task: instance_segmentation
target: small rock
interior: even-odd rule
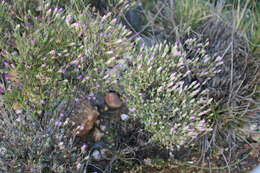
[[[3,147],[1,147],[0,150],[0,157],[2,154],[2,156],[6,154],[7,153],[7,149]]]
[[[121,114],[120,116],[122,121],[128,121],[129,119],[129,115],[125,114]]]
[[[101,152],[97,150],[94,150],[92,154],[92,156],[96,161],[100,161],[102,157]]]
[[[103,109],[105,108],[106,104],[105,105],[104,95],[100,93],[97,93],[95,96],[96,99],[92,100],[91,103],[93,106],[97,106],[98,108]]]
[[[74,20],[72,16],[70,15],[68,15],[65,20],[66,24],[69,25],[72,23],[73,23]]]
[[[102,132],[103,130],[103,133],[106,129],[106,126],[104,125],[100,125],[100,127],[99,127]]]
[[[72,117],[71,118],[72,122],[74,122],[77,127],[75,128],[75,132],[76,136],[82,137],[86,136],[93,127],[98,119],[99,113],[88,101],[82,101],[78,104],[79,106],[76,111],[77,112],[72,113]]]
[[[122,105],[123,104],[118,95],[115,93],[109,92],[111,93],[106,94],[105,99],[106,104],[111,108],[113,109],[120,108]]]
[[[95,159],[93,160],[99,161],[106,158],[108,153],[109,153],[109,150],[104,148],[100,150],[94,150],[91,156]]]

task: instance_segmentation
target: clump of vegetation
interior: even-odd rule
[[[65,172],[69,171],[74,172],[78,170],[81,166],[80,164],[88,154],[89,151],[84,145],[81,152],[81,146],[75,146],[73,139],[68,136],[69,128],[67,128],[63,113],[51,115],[51,118],[46,116],[40,121],[38,120],[28,113],[21,114],[17,115],[13,112],[9,111],[9,112],[2,110],[0,123],[1,127],[0,132],[1,136],[0,147],[0,171],[3,172],[44,172]]]
[[[151,35],[162,40],[167,40],[168,44],[179,44],[178,48],[183,52],[187,52],[186,59],[196,61],[197,55],[195,47],[189,47],[184,43],[191,38],[197,38],[197,43],[205,46],[205,53],[211,57],[210,61],[212,62],[218,57],[222,57],[223,63],[218,69],[218,73],[209,80],[202,78],[193,71],[192,71],[190,80],[184,84],[188,87],[194,80],[204,83],[203,89],[208,89],[208,94],[213,100],[211,104],[211,112],[208,114],[211,119],[212,131],[203,136],[199,139],[202,145],[202,159],[208,153],[221,146],[230,146],[244,138],[238,132],[240,128],[249,121],[248,116],[253,113],[257,115],[257,110],[259,97],[257,94],[259,90],[259,60],[257,55],[257,51],[259,46],[257,42],[259,26],[259,17],[255,10],[259,8],[259,4],[252,1],[236,2],[236,4],[228,3],[216,3],[217,8],[211,8],[212,4],[201,1],[181,1],[167,0],[165,1],[153,1],[153,5],[149,7],[149,3],[143,2],[144,9],[143,14],[147,20],[147,25],[144,26],[147,32],[140,32],[144,38]],[[142,119],[147,126],[154,133],[158,132],[158,136],[153,137],[162,141],[164,137],[170,140],[169,135],[169,127],[165,128],[165,133],[162,132],[163,126],[167,126],[169,122],[167,118],[162,124],[157,126],[155,121],[152,127],[150,120],[157,116],[162,122],[163,116],[168,109],[160,106],[165,101],[169,103],[175,102],[159,96],[158,101],[153,101],[149,104],[144,101],[158,97],[154,90],[150,97],[145,94],[153,87],[147,87],[152,79],[148,77],[149,72],[148,68],[141,74],[136,71],[130,75],[134,76],[135,73],[139,75],[133,84],[132,88],[128,86],[126,88],[139,91],[129,98],[140,100],[132,104],[138,107],[137,111],[143,108],[144,112],[137,112],[136,116]],[[159,76],[164,74],[160,72],[154,76]],[[134,86],[143,86],[143,90],[139,88]],[[151,107],[146,110],[144,107]],[[258,116],[254,117],[255,122]],[[150,63],[147,59],[145,63]],[[162,68],[165,66],[161,63]],[[147,85],[140,83],[148,83]],[[151,112],[154,108],[155,112]],[[228,150],[231,154],[232,150]]]
[[[216,3],[217,7],[213,9],[211,4],[204,1],[192,1],[192,3],[188,0],[180,1],[166,0],[164,1],[156,2],[153,7],[145,10],[144,13],[150,25],[151,30],[150,33],[160,33],[169,43],[174,44],[176,42],[180,44],[180,49],[191,53],[185,58],[192,59],[196,58],[196,54],[193,53],[194,49],[185,46],[185,41],[192,37],[197,38],[200,44],[205,45],[205,53],[214,59],[218,56],[223,57],[223,63],[219,69],[219,73],[209,80],[205,86],[209,91],[209,95],[213,98],[215,106],[214,117],[215,126],[214,129],[218,129],[217,135],[224,132],[224,136],[229,136],[234,133],[234,129],[242,126],[247,120],[247,114],[253,111],[252,107],[256,106],[255,96],[256,98],[256,88],[259,81],[259,75],[258,68],[259,60],[252,55],[251,48],[256,49],[256,36],[259,20],[254,10],[258,8],[259,4],[246,2],[233,4],[229,3]],[[250,48],[251,40],[255,46]],[[198,76],[194,77],[201,81]],[[214,141],[212,138],[207,141]],[[213,136],[217,136],[215,132]],[[228,140],[230,144],[232,142]]]
[[[150,22],[151,32],[163,34],[167,41],[174,44],[176,41],[182,43],[188,38],[193,37],[200,39],[202,44],[208,43],[206,50],[206,52],[212,56],[222,56],[224,61],[221,75],[216,77],[208,87],[212,89],[212,95],[221,95],[215,100],[220,100],[225,104],[232,105],[237,105],[236,101],[241,102],[242,98],[238,99],[236,93],[245,93],[242,97],[246,97],[245,88],[250,88],[255,84],[250,84],[256,76],[256,65],[252,66],[255,62],[254,58],[249,54],[250,50],[249,45],[251,40],[253,40],[258,27],[257,15],[255,13],[251,13],[257,7],[247,1],[243,3],[245,6],[239,3],[237,5],[230,9],[230,3],[226,7],[224,3],[218,3],[218,10],[212,10],[208,4],[200,0],[191,2],[188,0],[180,1],[168,0],[167,0],[156,3],[153,9],[145,11],[148,20],[154,22]],[[244,78],[251,79],[244,82]],[[250,10],[249,4],[254,9]],[[250,66],[250,71],[246,68]],[[217,89],[218,94],[214,93]],[[248,89],[247,96],[250,92]]]
[[[140,50],[140,55],[134,63],[132,68],[126,72],[122,82],[125,89],[125,96],[128,101],[129,107],[133,107],[137,110],[133,114],[137,118],[141,118],[146,127],[153,135],[153,139],[160,142],[165,146],[172,149],[178,146],[187,145],[192,143],[202,135],[211,131],[211,119],[213,116],[211,108],[213,103],[208,91],[204,85],[218,73],[218,68],[221,64],[222,59],[220,57],[214,60],[209,56],[205,54],[205,50],[203,44],[197,45],[196,40],[190,39],[184,43],[192,49],[196,48],[196,57],[193,59],[186,59],[188,52],[181,51],[178,45],[172,46],[168,46],[161,44],[152,48],[144,48]],[[196,76],[198,79],[193,78]]]
[[[1,58],[1,101],[4,105],[1,109],[0,148],[1,146],[0,163],[1,171],[8,172],[24,171],[33,172],[69,172],[83,171],[88,169],[97,170],[93,167],[87,167],[86,160],[92,151],[86,151],[75,144],[74,138],[70,135],[72,129],[67,126],[68,122],[64,119],[65,112],[69,113],[66,102],[76,98],[80,94],[86,96],[90,93],[101,92],[108,90],[107,84],[103,79],[106,68],[106,63],[110,58],[121,59],[132,47],[132,43],[127,38],[130,32],[109,13],[103,16],[98,15],[87,6],[80,11],[74,10],[79,5],[71,3],[72,7],[67,9],[61,8],[62,4],[54,4],[42,1],[32,5],[36,11],[31,11],[31,1],[19,1],[19,3],[9,2],[1,2],[0,11],[6,18],[3,23],[0,42]],[[58,110],[61,106],[65,110]]]
[[[59,8],[51,8],[49,3],[39,4],[39,15],[31,14],[28,9],[23,10],[24,15],[20,17],[18,15],[13,17],[22,20],[18,22],[11,20],[11,27],[6,29],[15,28],[10,31],[9,35],[13,40],[13,45],[4,44],[5,40],[1,38],[2,62],[5,67],[4,72],[4,80],[6,81],[5,92],[5,96],[6,104],[11,106],[18,105],[19,109],[29,107],[33,108],[34,112],[41,115],[44,110],[53,108],[52,106],[57,102],[57,98],[63,99],[72,95],[80,88],[86,92],[105,89],[105,84],[102,80],[101,75],[105,68],[105,62],[112,57],[119,59],[132,48],[132,43],[125,38],[130,34],[122,25],[117,25],[117,20],[112,18],[111,13],[103,17],[92,15],[87,7],[80,15],[71,13]],[[7,16],[8,10],[11,11],[17,7],[11,7],[4,3],[2,3]]]
[[[256,112],[259,86],[258,56],[259,52],[259,15],[255,13],[260,4],[255,1],[243,1],[243,6],[239,3],[214,3],[219,8],[212,8],[213,5],[202,0],[164,0],[140,1],[136,3],[130,0],[126,2],[119,0],[53,1],[12,0],[0,2],[0,110],[0,172],[77,172],[102,171],[97,164],[103,164],[106,172],[113,172],[112,168],[131,169],[134,163],[150,163],[152,167],[160,169],[160,165],[155,162],[155,155],[168,159],[186,147],[195,149],[205,160],[206,153],[211,156],[221,152],[229,168],[229,164],[225,157],[226,152],[231,156],[234,149],[233,144],[241,135],[236,131],[248,121],[248,115]],[[123,102],[122,110],[112,110],[100,115],[100,120],[93,122],[92,132],[97,134],[96,125],[100,123],[106,124],[103,141],[98,142],[88,138],[81,139],[77,143],[71,132],[69,118],[73,109],[78,102],[79,97],[86,99],[93,105],[102,105],[102,111],[106,111],[105,103],[100,96],[108,91],[118,93]],[[107,142],[110,155],[101,163],[99,159],[94,160],[92,154],[95,147],[100,148],[102,142]],[[164,153],[151,154],[147,151],[153,148],[161,147]],[[140,44],[140,39],[152,38],[155,44]],[[211,146],[226,149],[216,151]],[[86,145],[86,140],[91,143],[91,147]],[[126,29],[125,23],[132,31]],[[166,162],[167,167],[172,163]]]

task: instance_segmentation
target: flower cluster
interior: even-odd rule
[[[110,13],[103,16],[95,16],[88,7],[78,14],[75,14],[61,8],[53,8],[52,4],[45,2],[40,2],[37,9],[38,13],[32,14],[24,14],[25,23],[17,24],[15,28],[15,33],[25,33],[20,37],[15,37],[16,41],[16,53],[3,49],[5,62],[12,62],[13,66],[7,66],[6,71],[7,88],[0,87],[0,93],[5,95],[6,104],[13,108],[13,103],[19,103],[23,109],[30,109],[38,116],[46,110],[52,109],[56,102],[63,98],[73,97],[76,91],[82,90],[86,93],[105,90],[107,85],[103,78],[107,66],[105,62],[112,57],[119,59],[123,57],[125,53],[131,51],[132,44],[126,37],[131,33]],[[43,99],[45,104],[40,103]]]
[[[211,131],[210,118],[212,117],[211,104],[212,100],[209,96],[209,90],[205,89],[206,85],[218,72],[218,68],[221,64],[222,59],[218,58],[209,61],[208,59],[213,58],[206,54],[203,45],[199,44],[193,39],[189,39],[184,43],[192,48],[196,47],[196,52],[192,52],[195,56],[191,59],[186,59],[189,52],[183,51],[177,44],[171,47],[164,44],[157,45],[152,48],[142,48],[140,52],[143,56],[138,56],[133,63],[133,68],[127,71],[124,75],[122,83],[126,90],[125,95],[129,107],[135,107],[136,111],[130,113],[137,118],[142,118],[147,130],[153,134],[152,139],[160,142],[165,146],[169,148],[177,147],[190,143],[200,136]]]

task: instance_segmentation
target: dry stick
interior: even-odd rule
[[[231,99],[233,91],[233,79],[234,71],[233,73],[234,67],[234,31],[235,33],[234,26],[234,22],[233,24],[232,31],[231,40],[231,44],[230,42],[231,46],[231,64],[230,79],[230,87],[229,85],[230,89],[229,87],[230,90],[228,102],[228,105],[232,106],[231,107],[232,111],[231,109],[232,112],[231,113],[233,112],[233,105],[230,105]]]
[[[212,168],[211,170],[212,166],[211,168],[211,163],[209,159],[208,161],[209,169],[210,173],[212,173]]]
[[[213,134],[210,140],[210,142],[208,142],[207,138],[205,135],[203,144],[205,144],[207,141],[207,144],[206,145],[202,145],[202,151],[203,151],[199,159],[199,161],[203,160],[204,162],[206,151],[207,153],[209,149],[211,144],[214,142],[215,138],[216,134],[215,136],[217,128],[216,126],[213,130]]]
[[[205,156],[207,151],[206,151],[208,147],[208,140],[204,140],[203,143],[205,145],[201,146],[203,147],[202,151],[203,149],[203,153],[201,159],[200,157],[200,161],[202,159],[203,164],[205,161]]]
[[[223,155],[224,160],[226,163],[226,165],[228,169],[229,173],[231,173],[231,169],[228,162],[223,150],[225,149],[221,149],[221,148],[217,146],[217,147],[221,152],[222,157]]]

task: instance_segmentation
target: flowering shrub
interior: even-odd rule
[[[9,2],[1,2],[1,6],[7,11],[14,11],[18,13],[8,17],[8,13],[4,14],[11,20],[2,31],[6,31],[6,37],[0,39],[1,61],[1,73],[3,73],[3,78],[0,89],[1,94],[0,129],[0,172],[88,172],[87,166],[92,160],[88,157],[92,150],[86,150],[87,145],[77,146],[73,136],[71,136],[72,130],[64,117],[68,117],[70,111],[65,100],[76,99],[79,93],[91,99],[96,91],[101,92],[107,89],[107,84],[102,78],[107,68],[106,62],[112,59],[117,60],[123,57],[127,53],[131,51],[133,45],[127,38],[130,32],[123,27],[111,13],[103,16],[96,14],[87,7],[82,11],[78,11],[67,9],[55,8],[49,3],[42,1],[34,8],[38,10],[31,13],[30,8],[21,9],[14,4],[14,6],[10,6]],[[4,44],[9,38],[13,38],[11,44]],[[22,7],[28,7],[25,1]],[[65,111],[59,117],[59,111]],[[2,96],[5,100],[2,104]],[[18,21],[12,20],[17,17]],[[99,168],[93,168],[94,171]]]
[[[132,164],[129,160],[143,160],[148,154],[135,155],[147,149],[147,140],[151,139],[154,145],[161,144],[168,149],[183,146],[191,146],[198,139],[205,134],[203,144],[213,144],[223,134],[228,138],[233,135],[235,127],[240,126],[246,114],[234,110],[236,101],[247,104],[240,100],[241,88],[256,87],[243,79],[254,81],[258,76],[248,74],[238,64],[245,65],[257,74],[257,69],[247,64],[247,60],[242,56],[244,44],[236,48],[233,44],[234,31],[223,34],[229,28],[221,22],[216,23],[214,18],[206,17],[211,14],[200,0],[192,1],[145,1],[141,4],[129,1],[115,0],[58,1],[11,0],[0,3],[0,118],[0,172],[90,172],[87,166],[92,166],[91,171],[98,170],[97,162],[106,165],[104,172],[112,172],[112,163],[120,168],[127,169],[124,165],[120,165],[120,161]],[[107,111],[101,95],[108,90],[118,92],[122,101],[122,110],[109,110],[103,114],[116,115],[120,116],[100,116],[98,120],[94,120],[88,128],[92,130],[94,139],[84,138],[79,143],[85,142],[89,144],[89,149],[86,144],[78,145],[72,133],[73,120],[65,119],[73,116],[70,107],[83,102],[79,102],[79,95],[96,105],[102,104],[100,111]],[[135,4],[134,11],[142,7],[148,12],[139,12],[142,17],[147,17],[146,26],[140,26],[144,32],[132,33],[120,24],[120,20],[127,21],[121,16],[131,4]],[[160,39],[166,39],[174,45],[170,46],[165,43],[159,44],[151,48],[144,47],[130,39],[147,31]],[[105,146],[105,141],[114,150],[108,153],[108,157],[101,158],[100,151],[93,149]],[[229,99],[233,109],[224,108],[217,103],[223,96]],[[195,34],[192,29],[202,30],[203,34]],[[222,88],[226,90],[226,94],[217,91]],[[251,102],[251,96],[242,98]],[[88,8],[89,3],[98,10]],[[144,122],[132,121],[133,117]],[[75,102],[69,106],[72,97]],[[237,97],[231,95],[234,90]],[[81,124],[78,129],[85,129]],[[100,132],[101,126],[105,133]],[[222,79],[226,74],[227,80]],[[76,117],[79,122],[83,119]],[[229,40],[233,41],[229,47]],[[200,24],[206,21],[205,26]],[[249,53],[246,46],[246,55]],[[229,128],[233,134],[228,132]],[[220,135],[216,134],[221,131]]]
[[[152,48],[142,48],[138,57],[134,63],[132,68],[126,72],[122,85],[125,87],[125,99],[128,100],[128,106],[132,108],[137,108],[131,113],[137,118],[141,118],[147,128],[153,135],[152,139],[160,142],[168,148],[172,148],[175,146],[181,146],[189,143],[201,135],[211,131],[210,123],[212,115],[211,107],[212,99],[208,97],[208,91],[205,87],[206,83],[210,81],[218,72],[218,67],[222,64],[220,56],[215,59],[205,54],[204,47],[202,44],[197,44],[195,39],[187,39],[184,46],[190,47],[190,50],[195,50],[193,59],[187,59],[188,52],[182,51],[178,45],[172,46],[167,46],[163,44],[158,45]]]
[[[65,119],[65,116],[62,112],[58,115],[52,115],[52,119],[46,117],[40,122],[35,120],[35,118],[27,113],[16,116],[14,113],[10,112],[1,111],[0,127],[1,125],[0,133],[1,137],[0,144],[0,171],[3,172],[42,172],[65,172],[70,171],[74,172],[82,168],[80,164],[85,159],[86,159],[90,151],[86,147],[85,145],[81,146],[76,146],[72,137],[67,135],[70,133],[70,128],[68,128],[68,123]]]
[[[2,43],[3,56],[5,63],[5,80],[7,80],[7,86],[5,96],[6,104],[14,108],[14,104],[21,109],[32,108],[35,114],[41,114],[46,110],[52,110],[57,101],[75,94],[80,89],[87,93],[98,90],[101,91],[107,88],[101,77],[104,73],[104,69],[106,69],[105,62],[111,58],[119,59],[131,49],[132,43],[125,38],[130,34],[122,25],[118,24],[117,19],[113,17],[111,12],[104,16],[95,16],[88,7],[78,14],[70,12],[70,10],[65,10],[61,8],[51,8],[49,3],[39,4],[39,15],[34,15],[27,11],[23,17],[23,23],[13,23],[14,32],[12,32],[15,42],[13,46],[15,49],[7,49]]]
[[[238,129],[248,121],[248,115],[256,111],[255,107],[257,107],[259,98],[258,93],[259,74],[258,70],[259,64],[257,46],[259,23],[259,17],[254,11],[260,6],[254,1],[227,1],[218,3],[218,8],[212,8],[211,3],[205,3],[214,1],[188,0],[179,1],[171,0],[162,0],[160,1],[142,1],[143,11],[145,18],[150,26],[150,32],[156,39],[160,40],[164,39],[173,44],[176,42],[183,42],[189,38],[194,37],[199,39],[202,44],[207,45],[204,50],[204,53],[212,56],[221,56],[224,64],[218,68],[218,74],[216,75],[201,88],[209,88],[209,95],[214,99],[214,117],[212,121],[214,132],[204,138],[202,143],[210,143],[209,146],[215,146],[219,141],[223,141],[230,144],[236,142],[241,139],[239,135],[235,135]],[[196,50],[197,46],[191,48],[184,46],[187,56],[184,55],[187,59],[195,57],[193,52],[189,53],[192,49]],[[201,78],[197,74],[194,80],[202,82],[206,78]],[[194,71],[200,73],[203,68],[199,68]],[[144,81],[150,81],[151,79],[147,77]],[[201,74],[210,73],[210,72],[205,71]],[[143,89],[142,93],[150,89]],[[147,73],[147,68],[142,72]],[[147,28],[149,32],[149,26],[143,26]],[[156,2],[150,6],[151,2]],[[234,135],[234,139],[229,137]],[[211,57],[208,61],[212,62]],[[148,36],[149,34],[142,33]],[[223,140],[217,140],[222,138]]]

